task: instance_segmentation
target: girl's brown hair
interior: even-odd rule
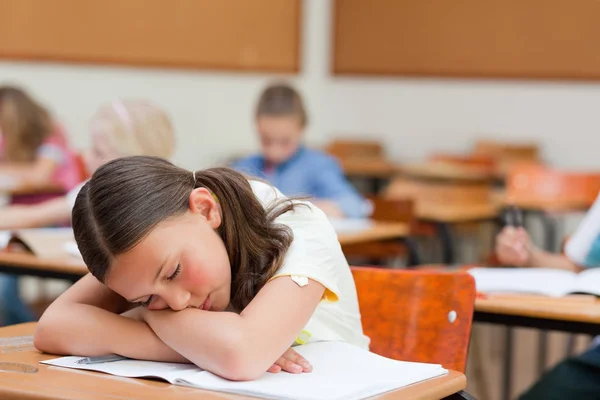
[[[30,97],[26,92],[19,88],[10,86],[2,86],[0,90],[0,127],[4,141],[3,160],[13,162],[30,162],[36,159],[36,151],[50,133],[52,129],[52,122],[47,110]]]
[[[263,91],[258,101],[256,112],[256,118],[263,116],[292,116],[297,117],[302,127],[306,126],[308,122],[308,117],[300,94],[290,85],[282,83],[277,83],[269,86]]]
[[[97,279],[103,282],[114,258],[136,246],[158,224],[166,219],[184,214],[189,209],[189,195],[194,188],[203,187],[212,192],[218,200],[222,215],[222,222],[217,232],[225,244],[231,266],[232,277],[231,290],[231,305],[241,311],[282,265],[285,254],[293,239],[293,235],[289,227],[274,222],[275,218],[294,208],[293,203],[285,198],[265,209],[255,196],[247,179],[239,173],[227,168],[214,168],[195,172],[195,181],[192,172],[178,167],[163,159],[145,156],[135,156],[117,159],[101,166],[79,192],[72,214],[74,232],[78,247],[89,270]]]

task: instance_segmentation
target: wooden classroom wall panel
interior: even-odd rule
[[[340,0],[334,2],[333,56],[333,74],[428,76],[554,79],[600,79],[600,53],[597,48],[600,35],[600,1],[595,0]]]
[[[294,72],[299,71],[301,0],[33,0],[0,0],[0,58],[18,60],[35,60],[105,64],[255,71]]]

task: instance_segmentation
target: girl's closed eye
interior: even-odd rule
[[[145,301],[138,303],[143,307],[149,307],[152,301],[153,297],[153,295],[152,295]]]
[[[181,264],[177,264],[176,268],[175,269],[172,274],[167,277],[166,278],[167,281],[171,281],[173,280],[180,274],[181,270]],[[147,300],[139,303],[141,306],[146,307],[146,308],[150,306],[152,302],[154,296],[152,294]]]
[[[181,263],[177,264],[175,271],[169,276],[166,278],[168,281],[172,281],[173,280],[178,276],[181,271]]]

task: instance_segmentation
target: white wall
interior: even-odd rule
[[[329,75],[330,35],[331,28],[329,3],[321,0],[305,0],[303,44],[303,67],[300,76],[278,76],[292,79],[306,96],[311,119],[307,140],[314,143],[323,143],[336,134],[342,133],[355,136],[370,134],[380,138],[388,145],[389,155],[400,161],[417,160],[433,151],[466,151],[477,136],[502,134],[511,139],[541,141],[546,159],[560,166],[580,168],[600,168],[597,156],[600,143],[600,113],[596,112],[600,105],[600,84],[517,81],[353,78],[336,78]],[[44,101],[70,130],[75,144],[80,147],[87,145],[86,121],[100,102],[120,97],[141,97],[151,99],[164,106],[172,115],[178,132],[179,144],[175,161],[187,167],[206,167],[231,154],[256,148],[252,120],[252,111],[257,95],[273,75],[220,73],[214,72],[124,68],[31,63],[0,62],[0,82],[12,81],[23,85]]]

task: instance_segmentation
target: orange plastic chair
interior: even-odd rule
[[[465,272],[456,272],[393,270],[364,267],[351,267],[356,285],[364,332],[371,338],[370,351],[386,357],[401,360],[419,362],[439,363],[445,368],[463,372],[465,371],[476,294],[474,278]]]
[[[555,209],[576,208],[586,209],[594,202],[600,190],[600,173],[565,171],[547,168],[539,165],[525,165],[514,165],[508,172],[506,184],[506,197],[508,201],[525,208],[547,209],[551,211]]]
[[[473,152],[476,155],[489,157],[495,160],[496,164],[495,169],[495,175],[500,178],[504,178],[512,167],[517,164],[527,163],[533,165],[544,165],[540,153],[540,146],[536,143],[518,143],[502,142],[491,140],[478,140],[475,145]]]
[[[429,161],[432,162],[447,165],[458,168],[463,168],[467,170],[472,170],[483,173],[493,174],[496,167],[496,160],[490,156],[473,154],[474,155],[460,155],[444,153],[435,153],[429,157]]]

